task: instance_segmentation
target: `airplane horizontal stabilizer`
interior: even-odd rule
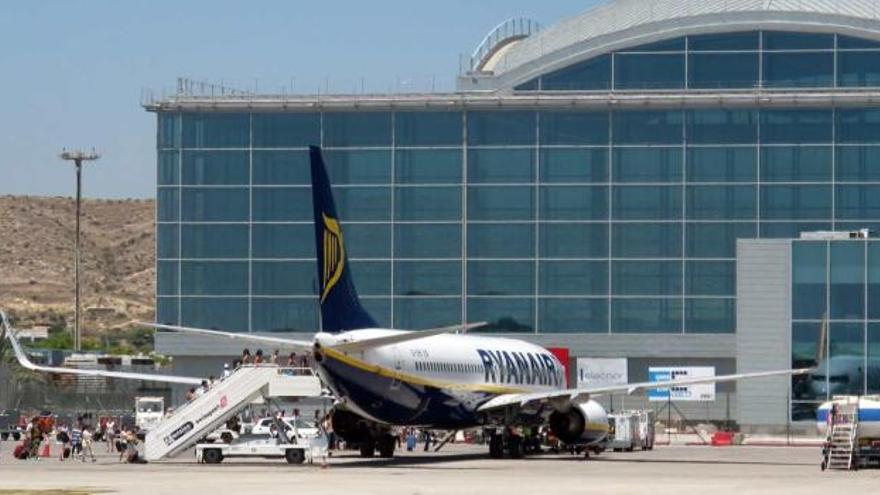
[[[275,337],[264,336],[247,333],[236,333],[188,327],[176,326],[144,322],[137,322],[140,324],[153,327],[158,329],[169,330],[182,333],[187,333],[207,336],[212,337],[220,337],[232,339],[267,343],[289,348],[293,348],[301,352],[312,352],[312,343],[308,341],[304,341]]]

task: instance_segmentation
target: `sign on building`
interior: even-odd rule
[[[650,401],[669,401],[671,393],[671,401],[689,401],[706,402],[715,400],[715,382],[710,383],[698,384],[653,389],[649,389],[648,396]],[[654,382],[690,378],[715,377],[715,367],[649,367],[649,381]]]
[[[577,386],[580,388],[589,388],[618,385],[622,385],[628,383],[627,363],[627,358],[577,358]]]

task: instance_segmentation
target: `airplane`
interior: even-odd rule
[[[390,430],[395,426],[410,426],[451,431],[482,427],[488,436],[490,458],[523,457],[526,442],[517,431],[517,426],[548,427],[565,444],[595,451],[608,432],[607,412],[594,398],[605,394],[706,383],[811,373],[812,369],[791,369],[639,383],[591,388],[565,388],[564,365],[545,348],[519,339],[466,334],[470,330],[485,325],[478,323],[417,331],[385,329],[363,308],[354,284],[341,225],[320,148],[310,146],[310,152],[321,328],[311,341],[226,332],[162,324],[144,323],[159,329],[273,344],[312,354],[316,372],[337,399],[332,417],[333,431],[351,445],[357,445],[363,457],[393,457],[396,441]]]

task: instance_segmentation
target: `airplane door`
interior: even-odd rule
[[[399,390],[401,383],[400,378],[402,371],[403,366],[402,357],[400,350],[397,346],[394,346],[392,350],[393,356],[393,369],[394,375],[392,379],[390,390],[394,391]]]

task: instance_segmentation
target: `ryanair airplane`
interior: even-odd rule
[[[352,278],[344,237],[319,147],[310,148],[318,280],[322,327],[311,342],[157,324],[155,328],[269,343],[312,353],[317,373],[337,398],[333,416],[334,431],[352,445],[358,445],[362,456],[372,457],[377,450],[382,457],[392,457],[397,440],[391,434],[391,426],[400,425],[449,430],[482,427],[488,432],[490,457],[521,457],[524,452],[524,441],[516,428],[549,426],[557,437],[569,445],[596,448],[609,432],[605,409],[592,398],[605,394],[702,383],[808,373],[809,369],[773,371],[631,384],[598,388],[565,388],[564,366],[545,348],[517,339],[464,334],[482,323],[417,331],[383,329],[362,306]]]

